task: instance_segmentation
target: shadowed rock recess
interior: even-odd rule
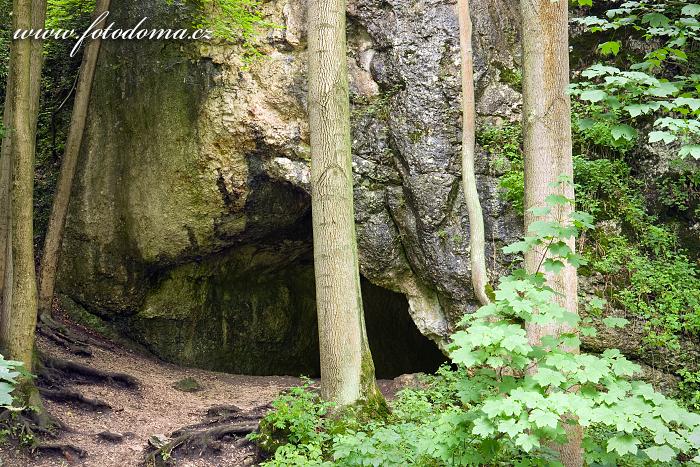
[[[310,221],[308,130],[306,119],[304,2],[292,0],[267,2],[262,5],[270,20],[286,27],[267,30],[260,47],[265,57],[246,67],[240,47],[226,43],[142,42],[105,41],[100,57],[80,165],[67,226],[59,278],[60,292],[109,326],[140,343],[164,359],[185,365],[250,374],[317,374],[318,362]],[[461,314],[476,307],[469,279],[468,223],[460,186],[459,30],[453,1],[356,0],[348,7],[356,215],[368,332],[380,377],[433,369],[444,359],[439,351]],[[501,74],[517,67],[517,12],[515,0],[476,0],[473,4],[478,110],[483,121],[502,122],[518,119],[519,95]],[[521,221],[497,197],[497,176],[482,155],[478,165],[479,187],[485,214],[490,271],[495,278],[503,269],[504,258],[496,254],[500,246],[518,237]],[[111,17],[120,25],[134,25],[144,16],[151,18],[147,27],[190,26],[186,8],[157,0],[116,2]]]

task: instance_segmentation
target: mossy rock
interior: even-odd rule
[[[187,393],[197,392],[203,389],[201,385],[197,380],[192,377],[188,377],[183,379],[176,382],[173,386],[176,390],[183,392],[189,392]]]

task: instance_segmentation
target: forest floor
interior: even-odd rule
[[[56,466],[127,467],[144,465],[146,457],[156,443],[177,438],[175,432],[183,428],[206,429],[217,426],[214,422],[224,420],[224,428],[233,427],[231,432],[222,437],[213,437],[204,449],[195,442],[173,454],[173,465],[190,467],[211,466],[244,466],[257,464],[259,457],[256,447],[245,440],[245,434],[269,408],[268,404],[283,391],[301,382],[298,378],[273,376],[242,376],[180,367],[106,341],[99,342],[92,336],[91,356],[78,356],[39,335],[37,345],[43,355],[57,360],[73,362],[104,372],[130,375],[136,382],[136,387],[126,387],[117,380],[74,377],[61,389],[80,393],[87,401],[53,401],[44,396],[45,405],[49,413],[67,425],[68,429],[56,439],[41,440],[45,448],[33,452],[8,444],[0,445],[1,467],[51,467]],[[194,392],[185,392],[175,388],[176,383],[191,377],[202,387]],[[390,396],[396,391],[392,381],[382,381],[379,386]],[[243,424],[240,434],[235,430]]]

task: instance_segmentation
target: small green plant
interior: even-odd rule
[[[273,410],[261,421],[259,432],[248,436],[263,449],[269,452],[280,452],[279,456],[285,456],[289,449],[278,450],[285,445],[304,446],[309,453],[317,451],[328,439],[328,435],[323,431],[327,426],[325,418],[333,404],[322,401],[319,394],[312,390],[313,381],[305,379],[303,386],[291,388],[288,393],[281,396],[272,403]]]
[[[518,68],[512,68],[503,67],[499,68],[500,74],[500,81],[510,86],[514,89],[518,91],[522,91],[522,71]]]
[[[12,396],[17,380],[21,373],[22,363],[17,361],[11,361],[5,360],[1,354],[0,356],[0,410],[12,408],[14,400]]]
[[[682,382],[679,383],[679,389],[681,398],[685,401],[689,408],[697,412],[700,408],[700,371],[691,371],[687,369],[682,369],[678,372]]]
[[[698,217],[700,214],[700,171],[687,164],[683,161],[678,161],[673,172],[668,175],[661,178],[657,185],[659,193],[659,200],[662,205],[667,208],[683,214]]]
[[[520,125],[510,125],[502,128],[490,127],[484,128],[477,132],[477,143],[488,153],[492,170],[500,174],[499,186],[502,190],[502,197],[516,212],[522,215],[524,211],[523,203],[524,195],[523,155],[521,146],[522,142],[522,131]]]
[[[24,374],[22,362],[6,360],[0,354],[0,413],[7,415],[0,424],[0,443],[9,436],[17,440],[23,445],[28,446],[32,444],[34,440],[33,433],[29,427],[24,423],[17,423],[17,417],[22,408],[16,407],[17,403],[13,394],[18,382],[18,378]]]
[[[202,390],[201,384],[195,379],[191,377],[188,377],[183,379],[176,382],[173,386],[176,390],[183,392],[196,392]]]

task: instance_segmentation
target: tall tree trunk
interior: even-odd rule
[[[529,208],[545,206],[545,197],[555,192],[574,200],[574,190],[572,184],[561,184],[554,188],[561,175],[573,178],[570,99],[567,92],[569,81],[568,2],[545,0],[521,0],[523,24],[523,117],[526,227],[536,220],[566,220],[573,209],[572,205],[556,206],[548,216],[538,217],[529,212]],[[577,313],[577,274],[575,268],[568,264],[559,274],[547,274],[547,284],[560,294],[556,300],[571,313]],[[562,462],[568,467],[583,465],[581,445],[582,431],[580,425],[567,425],[568,443],[554,447],[560,453]],[[545,336],[571,332],[571,328],[565,325],[531,325],[526,328],[530,342],[537,343]],[[542,249],[525,254],[526,269],[531,273],[536,271],[545,251]],[[571,239],[566,242],[573,251],[575,247],[575,240]],[[579,348],[571,348],[570,352],[578,352]]]
[[[88,43],[84,51],[79,79],[77,85],[70,128],[66,143],[65,151],[54,199],[42,256],[39,280],[39,313],[50,312],[54,291],[60,252],[73,182],[85,128],[92,86],[101,43],[99,38]],[[110,0],[97,0],[93,20],[97,18],[110,8]],[[102,28],[106,18],[96,27]]]
[[[488,281],[485,253],[485,234],[483,214],[478,194],[475,171],[475,142],[476,120],[473,63],[472,34],[472,23],[470,15],[469,0],[458,0],[457,6],[460,31],[460,36],[462,83],[462,112],[463,116],[462,147],[462,181],[469,221],[470,231],[470,246],[471,280],[475,295],[481,304],[485,305],[490,302],[486,292]]]
[[[359,400],[381,397],[376,387],[373,362],[367,340],[361,299],[353,201],[353,190],[345,20],[346,0],[308,0],[309,111],[312,167],[312,200],[316,289],[319,330],[322,396],[343,406]]]
[[[40,89],[41,70],[43,62],[41,41],[27,39],[13,41],[15,63],[10,63],[13,70],[12,149],[10,199],[11,231],[10,240],[11,260],[5,270],[5,283],[3,305],[3,326],[0,332],[1,342],[9,357],[23,362],[27,370],[31,371],[37,312],[37,296],[33,241],[33,207],[34,161],[38,104]],[[14,29],[29,29],[43,27],[46,11],[46,2],[41,0],[16,0],[13,4]]]
[[[6,87],[6,97],[3,118],[3,124],[5,131],[0,152],[0,345],[2,345],[2,330],[8,326],[9,318],[3,311],[3,305],[5,293],[5,284],[6,274],[12,276],[11,246],[11,213],[10,194],[12,159],[12,144],[14,132],[12,128],[14,121],[14,109],[15,105],[14,94],[14,76],[17,71],[14,65],[17,61],[17,47],[11,47],[10,54],[10,63]]]

